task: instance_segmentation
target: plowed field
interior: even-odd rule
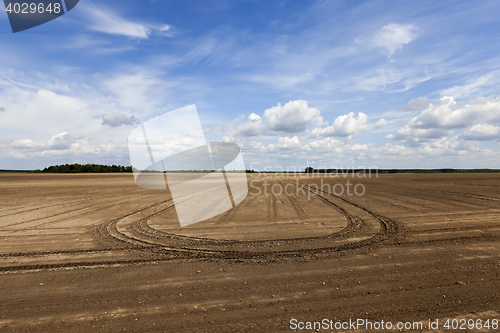
[[[376,322],[423,322],[423,328],[407,331],[425,331],[429,320],[439,320],[439,332],[451,332],[443,326],[448,319],[487,320],[500,320],[500,174],[417,174],[373,175],[369,178],[292,175],[248,175],[249,195],[236,207],[214,218],[180,228],[172,198],[166,191],[140,189],[131,175],[121,174],[98,175],[0,174],[0,332],[44,331],[49,332],[112,332],[121,331],[146,332],[254,332],[294,331],[291,319],[305,323],[329,319],[332,323],[361,319]],[[320,328],[322,332],[352,331],[352,326],[344,329]],[[354,194],[355,184],[364,185],[363,195]]]

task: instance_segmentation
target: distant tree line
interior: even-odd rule
[[[140,170],[135,168],[131,169],[135,172],[148,173],[162,173],[160,172],[167,173],[211,173],[222,172],[222,170],[169,170],[165,171],[155,170]],[[227,173],[256,173],[256,171],[252,170],[223,170]]]
[[[500,173],[500,170],[496,169],[459,169],[446,168],[442,169],[390,169],[378,170],[379,173]]]
[[[132,173],[132,167],[130,166],[125,167],[125,166],[114,165],[108,166],[110,165],[86,164],[65,164],[63,165],[59,165],[51,166],[47,167],[42,170],[35,170],[32,172],[39,173]]]
[[[47,167],[42,170],[37,169],[30,172],[37,173],[131,173],[134,171],[132,166],[107,165],[89,164],[79,164],[72,164],[56,165]],[[180,170],[176,171],[167,171],[170,172],[201,172],[205,173],[212,172],[218,172],[215,170]],[[235,171],[231,170],[226,172],[238,172],[255,173],[255,170]],[[149,171],[139,170],[135,169],[136,172],[162,172],[160,171]]]
[[[335,173],[340,170],[346,174],[350,173],[367,172],[383,174],[390,174],[413,173],[500,173],[500,169],[454,169],[450,168],[436,169],[348,169],[350,168],[344,170],[340,169],[316,169],[309,167],[305,169],[305,173]]]

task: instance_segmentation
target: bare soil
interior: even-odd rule
[[[451,332],[443,327],[447,319],[500,320],[500,174],[408,174],[335,177],[319,176],[249,175],[249,196],[235,208],[209,220],[181,228],[169,192],[140,189],[129,174],[88,175],[34,174],[0,174],[0,332],[117,332],[263,332],[298,331],[290,328],[292,318],[299,322],[364,320],[390,322],[423,321],[424,329],[411,331]],[[439,330],[427,330],[428,319],[440,322]],[[364,185],[364,195],[353,194],[356,184]],[[321,329],[322,332],[351,330]]]

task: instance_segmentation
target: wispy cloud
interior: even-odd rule
[[[497,88],[500,81],[499,74],[500,76],[500,71],[495,71],[479,77],[473,78],[468,79],[465,84],[461,85],[456,85],[450,88],[442,90],[441,93],[442,96],[451,96],[457,99],[464,98],[475,95],[485,95],[494,92],[498,92]],[[492,87],[494,89],[487,89]]]
[[[151,32],[150,29],[143,25],[118,16],[110,10],[105,10],[91,4],[87,4],[84,8],[87,12],[88,16],[91,20],[91,25],[88,27],[92,30],[115,35],[121,35],[133,38],[144,39],[148,39]]]
[[[73,35],[71,39],[64,45],[65,48],[70,49],[82,49],[89,50],[86,52],[97,54],[110,54],[117,53],[134,50],[137,48],[137,45],[125,44],[117,45],[102,35],[100,39],[98,36],[86,34],[80,34],[78,35]]]
[[[89,29],[100,32],[115,35],[119,35],[137,39],[148,39],[151,33],[152,28],[155,28],[161,32],[166,33],[173,27],[169,25],[153,26],[133,21],[120,16],[107,6],[101,5],[97,6],[94,4],[88,2],[78,7],[86,13],[86,16],[90,23]]]

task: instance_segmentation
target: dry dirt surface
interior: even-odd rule
[[[139,189],[130,174],[97,175],[0,174],[0,332],[278,332],[285,331],[323,332],[370,331],[368,326],[334,326],[359,320],[387,325],[378,332],[392,331],[433,332],[471,331],[500,332],[500,174],[438,174],[352,175],[248,175],[249,196],[235,208],[209,220],[181,228],[169,192]],[[396,330],[397,322],[414,324],[412,329]],[[490,326],[479,331],[479,322]],[[428,328],[429,319],[439,326]],[[389,321],[394,329],[386,329]]]

